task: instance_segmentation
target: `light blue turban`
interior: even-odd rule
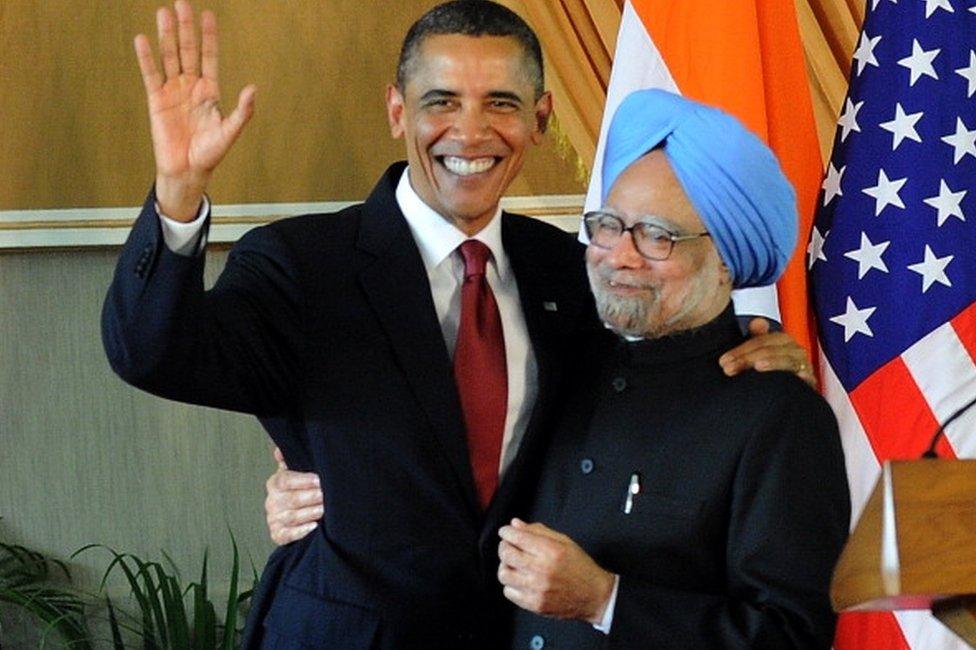
[[[602,199],[604,203],[615,180],[628,166],[653,149],[661,146],[683,188],[711,236],[736,288],[771,285],[782,273],[793,251],[797,236],[796,194],[770,149],[733,117],[719,110],[662,90],[650,89],[637,91],[627,96],[615,113],[607,137],[602,176]]]

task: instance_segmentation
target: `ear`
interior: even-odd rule
[[[542,143],[544,134],[547,130],[549,121],[553,108],[553,101],[551,93],[546,91],[535,104],[535,115],[536,125],[531,137],[533,144],[538,145]]]
[[[731,289],[732,281],[731,274],[728,268],[724,262],[720,261],[719,276],[719,282],[720,286],[729,286]]]
[[[404,133],[403,116],[404,118],[404,98],[400,91],[394,84],[389,84],[386,90],[386,103],[388,120],[390,128],[391,136],[395,139],[402,137]]]

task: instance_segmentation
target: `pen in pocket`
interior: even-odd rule
[[[639,473],[633,473],[630,478],[627,490],[623,511],[626,514],[630,514],[633,508],[634,497],[639,494],[641,490],[640,477]]]

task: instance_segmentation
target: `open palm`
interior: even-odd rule
[[[236,107],[226,118],[221,115],[217,63],[217,42],[216,21],[212,13],[204,11],[201,17],[202,40],[196,37],[192,10],[185,0],[175,3],[176,16],[167,8],[158,9],[157,22],[162,73],[158,68],[148,38],[141,34],[135,38],[135,50],[146,89],[157,174],[157,192],[162,207],[180,217],[182,202],[198,204],[213,170],[225,156],[253,112],[255,88],[251,85],[242,90]]]

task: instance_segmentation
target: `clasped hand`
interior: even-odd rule
[[[500,529],[498,581],[502,584],[505,597],[523,609],[549,617],[583,620],[598,625],[602,620],[615,583],[614,575],[603,569],[567,535],[553,530],[540,523],[528,523],[516,518]]]

